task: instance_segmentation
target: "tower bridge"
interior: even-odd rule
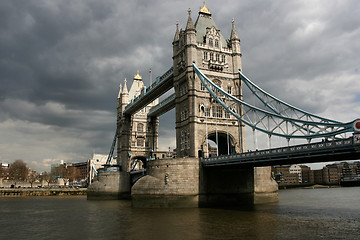
[[[104,171],[97,182],[93,183],[88,190],[90,197],[108,197],[123,198],[131,196],[134,206],[207,206],[235,204],[252,204],[276,201],[278,197],[277,184],[271,176],[270,165],[294,163],[319,162],[360,158],[360,120],[343,123],[312,114],[284,102],[266,92],[249,80],[242,72],[240,41],[233,19],[230,37],[226,40],[215,22],[210,11],[205,5],[200,10],[194,24],[190,9],[185,29],[180,29],[177,23],[173,43],[173,66],[148,87],[143,84],[141,75],[136,74],[131,87],[128,92],[126,79],[120,88],[118,99],[117,129],[112,150],[117,139],[117,160],[120,171]],[[176,158],[155,159],[154,155],[158,149],[158,140],[159,116],[174,108],[176,116]],[[254,132],[259,131],[268,135],[269,149],[261,151],[245,152],[245,126],[249,127]],[[264,108],[255,107],[243,100],[243,87],[248,87]],[[289,146],[271,149],[271,136],[281,137],[287,140]],[[308,144],[297,146],[290,146],[290,139],[306,139]],[[170,90],[174,89],[174,93],[159,103],[158,98]],[[331,144],[317,141],[330,138]],[[209,142],[216,143],[216,151],[210,146]],[[348,139],[344,137],[345,132],[353,135]],[[131,175],[137,178],[135,183],[131,181]],[[140,171],[132,172],[135,168]]]

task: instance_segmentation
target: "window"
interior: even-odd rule
[[[210,108],[209,107],[205,107],[205,109],[204,113],[206,117],[210,117]]]
[[[138,123],[137,126],[137,132],[143,132],[144,126],[142,123]]]
[[[219,59],[219,54],[216,54],[216,61],[220,62],[219,61],[220,57]]]
[[[209,46],[212,47],[213,47],[213,39],[209,39]]]
[[[230,117],[230,113],[227,111],[225,111],[225,118],[229,119]]]
[[[188,117],[188,111],[187,110],[183,110],[182,112],[181,110],[180,117],[181,117],[180,120],[182,121],[187,119]]]
[[[135,147],[135,141],[132,141],[131,144],[132,147]]]
[[[222,62],[225,63],[225,55],[222,55]]]
[[[227,92],[230,94],[232,94],[232,87],[230,86],[227,87]]]
[[[207,60],[208,58],[208,53],[206,52],[204,52],[204,60]]]
[[[137,146],[139,147],[143,147],[144,145],[144,139],[140,138],[138,139],[137,140]]]
[[[217,40],[215,40],[215,47],[218,48],[219,46],[219,41]]]
[[[214,54],[212,53],[210,53],[210,60],[214,60]]]
[[[222,118],[222,106],[217,105],[213,105],[212,109],[213,113],[212,111],[213,117],[219,118]]]
[[[205,89],[205,87],[203,83],[201,81],[201,91],[204,91]]]

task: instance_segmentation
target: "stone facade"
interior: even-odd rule
[[[212,99],[209,92],[205,88],[198,77],[194,74],[192,64],[195,63],[203,73],[217,85],[237,98],[242,99],[242,88],[238,72],[241,71],[241,59],[240,40],[236,32],[233,20],[232,31],[229,40],[225,39],[215,23],[209,10],[204,6],[200,11],[195,24],[193,23],[190,9],[186,27],[184,30],[177,27],[173,43],[173,52],[174,86],[176,97],[176,145],[177,156],[182,157],[198,157],[199,153],[203,152],[205,156],[209,156],[209,147],[207,143],[207,139],[211,140],[219,145],[217,154],[226,154],[233,152],[240,152],[244,151],[244,127],[224,110],[217,102]],[[233,109],[237,112],[243,109]]]
[[[147,168],[147,175],[136,182],[132,188],[131,191],[133,206],[138,207],[198,207],[199,185],[199,178],[200,162],[198,158],[176,158],[170,159],[161,159],[149,161]]]
[[[145,87],[141,77],[138,72],[134,77],[132,85],[129,91],[128,91],[125,78],[123,89],[120,84],[120,88],[118,98],[118,106],[117,110],[118,114],[117,122],[118,138],[117,144],[118,160],[118,165],[120,165],[124,171],[130,172],[131,168],[131,164],[132,160],[137,159],[142,160],[137,163],[140,164],[146,164],[146,159],[150,157],[150,152],[158,150],[158,123],[159,125],[158,117],[147,118],[147,113],[149,112],[150,108],[158,104],[158,99],[156,99],[136,113],[130,117],[122,114],[126,106],[134,100],[135,98],[144,93]]]

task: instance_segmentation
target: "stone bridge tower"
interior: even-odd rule
[[[212,99],[198,77],[194,74],[192,65],[194,62],[205,75],[224,90],[241,99],[242,97],[242,88],[238,72],[241,68],[241,59],[240,40],[235,29],[234,20],[232,23],[232,31],[229,39],[225,39],[214,21],[210,12],[205,5],[200,10],[195,25],[192,21],[190,8],[188,18],[185,30],[181,29],[177,26],[173,44],[174,87],[176,96],[176,128],[177,156],[182,157],[197,157],[203,154],[207,156],[211,154],[226,154],[234,152],[242,152],[244,149],[244,127],[230,115],[224,111],[224,109]],[[209,145],[207,139],[211,140],[218,145],[217,149]],[[242,111],[242,109],[233,109],[236,111]]]
[[[147,115],[151,107],[155,106],[158,102],[158,98],[131,116],[123,114],[126,106],[134,99],[145,92],[144,84],[141,77],[138,72],[134,77],[129,91],[127,88],[127,83],[125,78],[123,89],[121,86],[118,95],[117,119],[118,141],[117,140],[118,164],[122,166],[122,171],[129,172],[132,167],[141,168],[146,164],[146,160],[150,155],[151,151],[156,151],[158,147],[158,123],[159,125],[158,117],[154,117],[148,118]],[[134,159],[139,160],[137,162],[137,166],[130,166]]]

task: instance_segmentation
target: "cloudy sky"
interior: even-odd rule
[[[163,73],[172,65],[172,44],[177,20],[183,29],[186,23],[188,7],[192,9],[192,19],[196,20],[202,1],[188,0],[184,1],[142,0],[133,1],[113,0],[1,0],[0,6],[0,162],[10,163],[17,159],[23,159],[31,167],[39,171],[49,170],[50,164],[63,160],[70,162],[86,161],[94,153],[108,154],[116,126],[116,99],[119,85],[124,78],[131,79],[138,69],[146,84],[150,83],[148,71],[151,66],[154,77]],[[227,0],[219,1],[211,0],[206,3],[223,35],[228,39],[231,29],[231,21],[234,17],[243,52],[243,72],[256,83],[275,96],[301,108],[322,116],[346,122],[360,117],[360,20],[360,1],[354,0],[297,0],[259,1],[250,0],[234,1]],[[175,147],[174,110],[160,118],[160,148]]]

